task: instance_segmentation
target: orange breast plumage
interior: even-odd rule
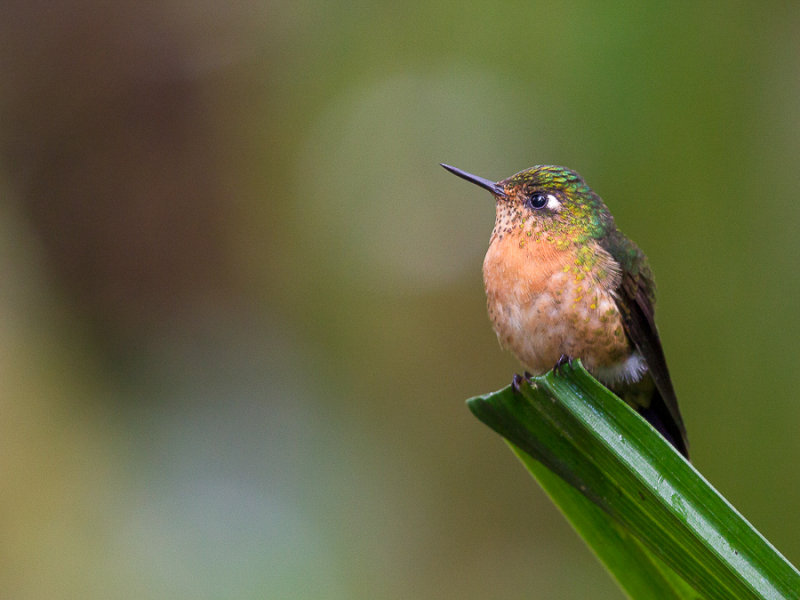
[[[574,246],[536,238],[525,231],[512,231],[502,235],[494,235],[484,261],[483,270],[489,315],[501,345],[513,352],[521,363],[534,374],[541,374],[552,368],[562,355],[581,359],[586,368],[604,379],[618,379],[618,371],[639,368],[628,364],[633,351],[625,333],[614,295],[620,281],[619,268],[611,256],[597,244],[591,242],[578,251]]]

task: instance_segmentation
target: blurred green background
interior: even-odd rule
[[[467,412],[464,398],[505,386],[519,365],[500,350],[486,316],[480,269],[494,215],[490,197],[440,169],[441,161],[496,180],[537,163],[564,164],[579,171],[610,205],[619,225],[649,254],[659,285],[658,322],[689,432],[695,466],[792,562],[800,562],[798,307],[800,230],[800,4],[784,2],[677,5],[661,3],[457,3],[291,2],[31,3],[14,0],[0,8],[0,266],[0,482],[0,598],[327,598],[622,598],[615,585],[502,443]]]

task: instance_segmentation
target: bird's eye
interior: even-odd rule
[[[528,202],[532,209],[538,210],[544,208],[548,203],[548,197],[545,193],[537,192],[532,194],[529,198]]]

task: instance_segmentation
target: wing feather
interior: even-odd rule
[[[668,411],[668,415],[662,415],[662,419],[669,417],[664,425],[674,437],[683,443],[684,449],[688,451],[688,442],[686,429],[679,410],[676,394],[670,377],[654,318],[653,287],[652,277],[644,264],[642,269],[635,273],[624,271],[618,296],[618,304],[622,315],[623,325],[627,335],[644,359],[661,400]],[[657,412],[659,407],[653,407]],[[653,398],[656,402],[660,399]]]
[[[649,395],[650,405],[641,407],[640,412],[670,438],[688,457],[688,441],[685,426],[679,409],[675,391],[670,376],[654,317],[655,285],[646,257],[636,245],[613,227],[600,242],[621,266],[622,275],[616,293],[616,302],[622,317],[623,325],[627,337],[645,361],[655,389]]]

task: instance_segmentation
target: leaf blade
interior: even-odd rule
[[[532,379],[532,386],[522,385],[520,395],[507,389],[468,401],[474,414],[520,450],[548,468],[602,510],[605,515],[627,531],[668,570],[667,578],[690,584],[695,591],[709,598],[800,598],[800,574],[727,501],[646,422],[578,365],[557,377],[552,374]],[[541,472],[530,471],[542,483]]]

